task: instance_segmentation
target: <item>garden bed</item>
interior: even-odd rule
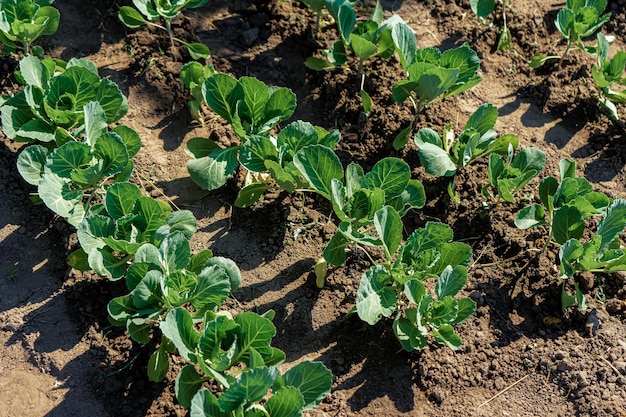
[[[412,142],[400,152],[393,149],[393,138],[413,117],[408,104],[391,104],[391,85],[403,76],[398,59],[367,63],[366,90],[371,93],[375,108],[368,118],[362,111],[358,75],[346,69],[319,73],[306,69],[303,61],[337,37],[333,26],[326,27],[314,40],[309,29],[314,15],[296,1],[212,1],[206,7],[191,10],[173,23],[176,37],[205,43],[211,50],[216,70],[238,77],[251,75],[270,85],[286,86],[296,93],[298,105],[293,118],[342,132],[337,153],[344,165],[356,161],[367,171],[382,157],[402,157],[425,187],[427,204],[404,218],[405,236],[432,219],[451,225],[455,239],[471,245],[474,256],[464,294],[478,303],[476,314],[457,328],[464,344],[457,352],[433,343],[421,351],[405,353],[394,336],[389,320],[371,326],[347,314],[354,305],[359,279],[370,263],[362,252],[351,251],[344,266],[330,269],[323,289],[316,288],[313,267],[336,228],[326,202],[312,194],[271,194],[249,209],[232,206],[244,177],[231,178],[224,188],[211,192],[202,191],[188,176],[184,146],[192,137],[210,137],[226,147],[236,140],[228,125],[217,118],[209,118],[203,127],[192,119],[186,107],[187,93],[177,74],[189,58],[184,47],[171,50],[166,35],[149,29],[127,30],[116,17],[118,4],[111,1],[57,2],[62,15],[58,33],[42,41],[45,48],[54,57],[86,56],[128,96],[129,112],[122,122],[138,131],[144,145],[136,158],[135,182],[151,195],[192,211],[200,223],[191,250],[211,249],[215,254],[233,259],[242,271],[242,284],[227,305],[230,312],[276,310],[274,346],[286,351],[286,366],[306,360],[321,360],[334,374],[332,392],[310,416],[559,415],[622,416],[626,414],[626,274],[585,276],[581,284],[590,305],[585,313],[573,308],[562,314],[556,246],[541,253],[547,235],[545,230],[518,230],[513,223],[516,213],[536,194],[537,178],[523,190],[517,203],[486,204],[479,191],[487,182],[487,160],[466,168],[457,179],[460,204],[449,200],[445,181],[426,174]],[[76,243],[71,227],[28,201],[31,190],[14,169],[19,146],[4,139],[1,147],[0,186],[5,196],[0,201],[0,273],[7,277],[0,280],[0,408],[12,415],[181,416],[187,412],[175,401],[173,389],[178,363],[162,384],[147,381],[146,364],[154,346],[141,346],[107,322],[106,303],[124,292],[123,285],[69,270],[63,260]],[[499,109],[498,134],[516,133],[522,147],[533,146],[545,151],[548,160],[542,176],[557,175],[560,158],[576,160],[579,174],[612,198],[626,198],[626,130],[623,122],[613,122],[598,106],[591,76],[592,58],[574,50],[560,67],[554,62],[534,71],[522,57],[563,51],[553,23],[561,3],[531,0],[514,5],[508,21],[513,39],[511,52],[495,51],[499,22],[478,21],[465,1],[426,0],[422,2],[384,1],[385,16],[397,12],[416,32],[419,47],[434,46],[447,49],[466,42],[479,53],[483,81],[472,89],[433,105],[423,113],[419,126],[441,131],[446,122],[461,127],[480,104],[492,103]],[[625,50],[626,3],[610,0],[608,8],[613,14],[603,31],[616,36],[615,48]],[[2,58],[2,93],[15,92],[15,60]]]

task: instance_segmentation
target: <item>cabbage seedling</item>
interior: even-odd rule
[[[614,102],[623,104],[626,103],[626,76],[623,76],[626,65],[626,51],[618,51],[613,57],[609,59],[609,51],[610,45],[608,39],[602,33],[598,33],[597,38],[598,44],[597,51],[597,64],[592,67],[592,75],[599,91],[599,95],[598,99],[602,106],[606,108],[609,112],[610,117],[614,120],[619,120],[619,116]]]
[[[491,104],[483,104],[469,118],[463,131],[456,138],[451,124],[445,125],[442,139],[434,130],[427,128],[420,129],[413,138],[419,148],[418,153],[419,158],[427,173],[436,176],[451,176],[453,180],[449,183],[448,191],[452,200],[459,203],[459,198],[455,190],[455,180],[457,171],[484,156],[492,154],[507,155],[510,148],[515,149],[518,145],[518,137],[513,134],[508,134],[498,137],[494,128],[498,115],[498,109]]]
[[[506,156],[493,153],[489,157],[488,171],[489,185],[482,188],[482,194],[487,198],[493,198],[489,189],[495,190],[496,200],[498,201],[501,199],[508,202],[515,202],[514,193],[526,185],[530,180],[538,175],[544,168],[546,161],[546,157],[544,152],[536,148],[530,147],[522,149],[518,154],[513,157],[514,146],[510,145]]]
[[[38,56],[44,55],[41,47],[30,48],[33,42],[43,35],[52,35],[57,31],[60,17],[59,11],[55,8],[51,6],[54,0],[0,0],[0,41],[4,46],[5,51],[9,53],[14,53],[21,47],[26,55],[30,55],[31,51]]]
[[[133,4],[135,8],[128,6],[121,6],[118,16],[124,25],[130,28],[137,28],[144,25],[148,25],[159,28],[166,31],[169,37],[172,49],[176,41],[186,46],[192,58],[196,60],[203,59],[208,59],[210,56],[210,51],[204,44],[198,43],[188,43],[173,36],[171,26],[172,20],[180,14],[183,9],[189,8],[196,8],[204,6],[210,0],[178,0],[174,1],[166,0],[133,0]],[[155,22],[161,19],[165,22],[165,27]]]
[[[466,43],[461,46],[441,53],[437,48],[418,49],[413,56],[401,54],[401,60],[407,72],[408,79],[397,82],[392,87],[392,98],[397,103],[402,103],[409,99],[413,105],[415,115],[409,126],[401,131],[395,139],[393,144],[396,149],[400,149],[406,145],[423,109],[428,107],[435,102],[460,93],[478,84],[483,79],[476,74],[481,63],[476,53]]]
[[[591,240],[583,243],[577,238],[571,238],[562,245],[559,251],[560,268],[561,278],[565,280],[572,277],[578,272],[588,271],[593,272],[603,272],[626,271],[626,250],[623,246],[619,237],[626,227],[626,200],[618,199],[606,208],[606,213],[600,221],[596,233]],[[563,310],[576,303],[583,312],[586,308],[585,296],[581,293],[577,283],[575,283],[575,296],[570,295],[566,290],[564,281],[562,285],[562,306]]]
[[[607,6],[607,0],[566,0],[566,7],[560,10],[555,20],[555,24],[558,30],[567,43],[566,49],[562,55],[558,56],[547,56],[544,54],[539,54],[532,57],[529,64],[532,68],[537,68],[541,66],[550,59],[559,59],[559,67],[573,46],[575,46],[584,51],[591,54],[596,54],[596,47],[587,47],[582,41],[582,39],[591,36],[599,30],[602,26],[610,18],[611,13],[602,14]]]

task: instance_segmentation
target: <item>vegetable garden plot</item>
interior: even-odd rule
[[[604,360],[620,370],[620,334],[624,334],[619,300],[623,298],[623,281],[615,274],[580,280],[601,324],[594,335],[585,333],[588,316],[571,310],[563,316],[558,275],[553,270],[559,252],[554,245],[537,258],[548,235],[542,230],[523,232],[512,227],[516,212],[531,202],[538,178],[516,194],[517,203],[488,202],[478,195],[489,182],[487,160],[468,166],[456,175],[459,205],[448,202],[447,182],[428,175],[422,167],[413,142],[397,153],[392,146],[394,136],[413,119],[410,109],[391,104],[391,86],[401,78],[399,62],[371,63],[364,91],[370,92],[374,107],[368,119],[363,115],[359,76],[345,69],[318,74],[301,69],[304,59],[317,51],[303,22],[316,20],[305,8],[286,2],[271,2],[229,11],[225,3],[215,2],[188,15],[184,23],[210,46],[219,38],[218,47],[211,47],[215,69],[237,77],[254,76],[271,85],[290,87],[299,99],[294,118],[341,132],[336,152],[344,167],[355,161],[368,173],[383,157],[401,157],[410,165],[411,177],[423,182],[426,201],[423,209],[407,214],[403,220],[404,238],[430,221],[447,222],[454,232],[454,238],[471,246],[474,256],[468,267],[468,287],[462,293],[477,303],[477,313],[458,328],[464,343],[456,353],[429,344],[421,353],[402,353],[389,320],[371,327],[345,314],[357,303],[360,277],[371,263],[363,251],[351,250],[342,266],[329,269],[324,289],[316,289],[312,268],[336,230],[329,205],[322,196],[272,193],[248,209],[230,208],[245,179],[239,170],[222,189],[207,196],[188,178],[183,143],[196,136],[209,137],[225,148],[238,143],[229,127],[212,118],[203,127],[187,128],[193,122],[185,107],[188,98],[179,96],[180,87],[159,89],[161,85],[172,84],[182,62],[173,63],[156,46],[130,57],[128,66],[116,62],[114,78],[123,81],[130,94],[128,120],[144,141],[137,159],[138,185],[156,197],[162,191],[198,218],[199,233],[191,243],[194,252],[210,246],[215,254],[232,258],[242,270],[242,285],[226,308],[236,313],[247,309],[262,313],[273,307],[278,332],[272,344],[285,351],[288,362],[320,358],[335,374],[332,395],[320,405],[320,413],[375,416],[382,407],[396,414],[437,415],[469,408],[477,415],[489,415],[513,404],[523,413],[529,401],[545,415],[573,412],[618,414],[623,408],[619,376]],[[446,49],[467,41],[481,57],[483,82],[467,92],[426,109],[419,125],[439,132],[451,121],[460,132],[471,114],[486,101],[501,109],[496,128],[499,134],[516,134],[525,148],[532,144],[546,153],[546,166],[540,178],[559,175],[558,161],[566,156],[578,160],[578,175],[588,177],[594,189],[617,199],[624,196],[623,131],[598,109],[597,103],[579,91],[586,73],[567,67],[557,75],[525,69],[520,57],[491,52],[492,44],[479,42],[497,31],[462,17],[470,5],[431,5],[432,12],[417,4],[405,4],[397,11],[418,33],[418,44]],[[97,370],[97,381],[116,381],[107,396],[125,415],[172,415],[182,411],[167,394],[160,398],[144,375],[150,351],[135,345],[132,350],[120,349],[122,359],[106,371]],[[557,7],[529,4],[508,22],[518,53],[537,53],[530,34],[524,42],[515,37],[527,20],[538,27],[544,15],[556,14]],[[108,46],[90,57],[97,62],[112,62]],[[336,34],[330,25],[316,39],[321,44],[332,40]],[[520,381],[504,395],[481,407],[482,403],[515,381]],[[115,400],[126,396],[125,392],[135,392],[142,401]],[[116,20],[104,18],[104,28],[121,28]],[[108,344],[112,349],[125,343],[122,334]],[[240,33],[258,28],[257,37],[240,38]],[[388,239],[378,256],[395,246]],[[159,43],[169,49],[169,39],[156,36]],[[102,314],[93,328],[107,325]],[[143,62],[142,71],[124,70]],[[51,38],[50,44],[63,46],[62,39]],[[101,312],[107,301],[91,306]],[[120,288],[113,286],[110,290],[120,296]]]

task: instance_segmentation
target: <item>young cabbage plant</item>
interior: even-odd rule
[[[290,89],[282,87],[270,87],[253,77],[242,77],[238,80],[226,74],[216,73],[204,81],[201,91],[204,101],[214,112],[229,123],[240,140],[242,145],[234,145],[224,149],[210,139],[198,139],[187,145],[187,152],[194,158],[187,163],[191,179],[204,189],[213,190],[223,186],[239,165],[241,147],[254,137],[263,137],[261,146],[267,146],[270,132],[280,122],[288,119],[292,116],[296,106],[296,96]]]
[[[397,16],[384,22],[382,6],[377,2],[370,19],[363,22],[357,23],[357,16],[350,1],[346,0],[325,0],[326,6],[330,14],[335,19],[340,37],[329,49],[324,51],[325,59],[310,57],[305,60],[305,66],[317,71],[332,69],[344,66],[348,61],[347,50],[358,57],[358,73],[361,78],[360,90],[364,111],[368,116],[373,108],[371,96],[364,90],[365,77],[364,62],[375,57],[386,59],[392,56],[396,48],[392,34],[394,26],[408,26]]]
[[[419,130],[413,138],[419,149],[418,156],[427,173],[436,176],[447,176],[453,178],[448,186],[448,191],[452,200],[458,203],[460,201],[455,189],[455,180],[457,171],[483,157],[490,154],[507,155],[511,146],[514,150],[518,145],[518,137],[513,134],[508,134],[498,137],[494,128],[498,115],[498,109],[491,104],[483,104],[469,118],[463,131],[456,138],[451,124],[445,125],[442,139],[433,129],[425,128]]]
[[[511,45],[511,34],[507,24],[506,8],[509,7],[509,1],[505,0],[499,0],[502,8],[502,16],[503,24],[500,30],[500,36],[498,41],[497,48],[500,51],[506,51],[510,49]],[[495,12],[495,8],[496,0],[470,0],[470,8],[477,17],[483,18]]]
[[[585,230],[585,219],[592,216],[600,216],[605,214],[608,206],[612,203],[611,199],[602,193],[593,191],[591,184],[584,178],[576,177],[576,163],[565,158],[559,162],[560,174],[559,180],[551,176],[543,179],[540,183],[538,193],[542,204],[532,204],[520,210],[515,219],[515,225],[522,230],[543,225],[548,226],[549,232],[545,248],[554,240],[558,245],[562,245],[571,239],[579,239],[583,237]]]
[[[193,323],[204,319],[205,315],[215,313],[227,297],[238,287],[241,278],[239,270],[233,261],[226,258],[214,257],[209,249],[192,256],[188,238],[180,230],[164,235],[158,246],[146,242],[136,252],[133,261],[126,274],[126,285],[130,293],[113,299],[108,304],[109,321],[116,326],[125,326],[133,340],[143,344],[149,343],[151,333],[173,312],[185,311],[189,320],[186,332],[193,331]],[[168,353],[172,352],[178,341],[167,332],[163,331],[160,348],[151,355],[147,372],[152,381],[160,381],[165,377],[169,368]],[[180,355],[189,359],[182,349]],[[188,312],[185,308],[193,309],[193,313]]]
[[[127,181],[134,167],[132,157],[139,151],[141,144],[138,134],[130,128],[122,125],[108,131],[105,111],[98,102],[94,101],[84,106],[85,131],[82,141],[71,140],[51,150],[41,145],[31,145],[20,153],[17,163],[18,170],[25,181],[37,187],[36,196],[54,212],[76,228],[92,205],[103,198],[107,189],[111,184]]]
[[[41,61],[32,55],[20,60],[19,71],[15,73],[16,77],[25,87],[21,92],[3,101],[1,107],[3,133],[9,138],[17,142],[42,143],[49,148],[58,147],[68,142],[78,140],[85,132],[85,118],[89,115],[84,109],[90,102],[97,102],[104,114],[103,119],[100,112],[98,118],[92,122],[101,128],[122,118],[129,110],[126,98],[115,83],[105,78],[100,78],[95,64],[85,58],[77,59],[73,58],[66,63],[47,58]]]
[[[488,172],[489,184],[483,187],[481,192],[485,198],[494,199],[498,202],[502,200],[509,202],[515,202],[514,193],[518,191],[522,188],[542,171],[546,162],[545,152],[533,147],[523,148],[514,158],[513,154],[514,150],[512,145],[510,145],[506,156],[500,155],[495,153],[490,155],[488,167]],[[490,189],[494,191],[495,196],[491,193]]]
[[[601,33],[597,33],[597,64],[592,67],[592,75],[598,89],[599,95],[598,99],[601,105],[608,110],[612,120],[619,120],[619,116],[615,103],[626,104],[626,76],[624,76],[624,70],[626,66],[626,51],[619,51],[611,58],[609,58],[610,44],[606,36]]]
[[[400,218],[395,216],[391,208],[387,207],[377,216],[376,229],[382,240],[387,258],[385,263],[372,266],[361,278],[354,309],[362,320],[372,325],[376,324],[384,317],[394,316],[393,329],[403,348],[408,351],[419,350],[427,346],[429,334],[439,343],[456,351],[461,345],[461,339],[455,332],[453,326],[467,320],[476,310],[476,303],[469,298],[455,299],[467,282],[467,267],[471,261],[472,251],[468,244],[452,241],[453,236],[450,227],[442,223],[428,222],[425,228],[417,229],[402,246],[402,229],[397,227]],[[431,278],[437,278],[434,296],[429,294],[423,282]],[[395,262],[392,256],[398,252]]]
[[[189,43],[173,36],[172,32],[171,23],[184,9],[188,9],[202,7],[210,0],[132,0],[133,4],[135,8],[128,6],[121,6],[119,12],[118,16],[124,25],[132,29],[147,25],[153,26],[166,31],[170,40],[171,48],[174,48],[174,41],[178,42],[186,46],[191,57],[195,60],[206,59],[210,58],[210,51],[203,43]],[[162,19],[165,23],[165,26],[155,23]]]
[[[25,55],[29,55],[32,51],[35,56],[42,56],[44,51],[41,47],[31,45],[41,36],[52,35],[57,31],[60,17],[59,11],[55,8],[51,6],[54,0],[0,0],[0,42],[3,46],[4,52],[13,54],[21,47]]]
[[[404,64],[408,79],[397,82],[392,87],[392,98],[397,103],[402,103],[409,98],[414,108],[415,117],[408,126],[399,133],[393,143],[395,149],[401,149],[406,145],[416,125],[423,110],[435,102],[460,93],[478,84],[483,79],[476,74],[481,64],[477,54],[466,43],[461,46],[441,53],[437,48],[418,49],[413,57],[402,54]]]
[[[168,233],[179,231],[190,240],[196,230],[196,220],[192,213],[186,210],[172,212],[169,204],[142,195],[138,187],[131,183],[123,182],[111,185],[107,190],[102,202],[91,207],[77,229],[77,234],[81,249],[71,254],[67,262],[77,270],[85,271],[92,270],[101,276],[105,276],[111,280],[117,280],[125,276],[129,265],[137,251],[144,243],[158,245]]]
[[[626,227],[626,200],[616,199],[606,209],[606,213],[600,221],[596,233],[591,240],[583,243],[579,238],[571,238],[564,243],[559,250],[560,270],[560,275],[563,280],[562,287],[562,307],[564,311],[570,306],[577,305],[580,310],[584,311],[587,307],[585,298],[580,290],[577,281],[574,285],[576,294],[572,295],[566,290],[566,283],[568,279],[574,277],[576,273],[581,272],[606,273],[618,271],[626,271],[626,249],[621,242],[620,237]]]
[[[611,13],[602,14],[605,10],[607,6],[607,0],[566,0],[566,7],[560,10],[555,21],[556,27],[568,44],[563,54],[559,56],[547,56],[544,54],[538,54],[532,57],[529,64],[532,68],[538,68],[545,64],[548,60],[555,59],[559,59],[559,67],[573,46],[593,55],[597,52],[595,47],[589,47],[584,44],[582,40],[587,37],[591,36],[599,30],[605,22],[609,20]]]
[[[315,25],[312,32],[314,38],[315,38],[316,33],[320,31],[321,25],[321,21],[323,14],[323,12],[326,8],[326,0],[296,0],[305,5],[315,13],[316,17]]]
[[[235,202],[236,207],[249,207],[260,199],[265,191],[272,189],[281,189],[290,193],[306,188],[307,182],[295,165],[293,160],[296,153],[306,146],[315,145],[320,145],[332,151],[341,138],[338,130],[328,131],[320,127],[299,120],[289,124],[275,137],[253,136],[243,144],[240,151],[239,160],[242,166],[248,170],[245,187],[241,189]]]
[[[321,145],[310,145],[297,152],[294,158],[295,165],[307,181],[311,189],[331,201],[334,213],[340,221],[337,232],[330,241],[324,251],[323,256],[326,262],[336,266],[340,265],[346,260],[346,248],[352,244],[361,247],[367,246],[384,247],[383,235],[375,236],[377,219],[381,216],[393,216],[401,238],[402,226],[401,218],[410,210],[422,208],[426,201],[424,189],[421,183],[411,179],[410,168],[404,161],[396,158],[385,158],[375,164],[371,171],[366,174],[359,165],[352,163],[346,168],[345,175],[341,163],[333,151]]]
[[[196,120],[203,126],[205,122],[205,108],[206,104],[202,95],[202,86],[205,80],[217,73],[211,63],[203,65],[196,61],[191,61],[182,66],[180,73],[180,78],[183,83],[190,91],[192,99],[188,101],[188,108],[192,117]]]
[[[176,378],[175,390],[178,401],[195,416],[234,416],[248,415],[253,409],[265,416],[287,416],[298,415],[319,405],[329,392],[332,384],[332,374],[322,363],[305,361],[293,367],[281,376],[277,367],[285,358],[284,352],[271,346],[271,341],[277,332],[272,322],[275,313],[271,310],[262,315],[249,312],[241,313],[233,317],[223,312],[206,312],[198,331],[194,326],[194,316],[185,309],[178,308],[169,312],[160,325],[163,335],[173,342],[180,355],[191,363],[183,367]],[[208,381],[215,381],[219,387],[219,396],[214,390],[210,391],[202,386]]]

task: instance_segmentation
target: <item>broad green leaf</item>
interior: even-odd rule
[[[484,17],[494,12],[495,6],[495,0],[470,0],[470,6],[473,12],[479,17]]]
[[[472,315],[473,315],[476,310],[477,305],[472,299],[468,298],[463,298],[458,300],[457,309],[457,316],[451,324],[459,324],[465,321]]]
[[[388,202],[389,205],[395,208],[402,218],[410,209],[420,209],[425,205],[426,201],[424,186],[416,180],[410,180],[409,183],[399,196]]]
[[[153,382],[158,382],[162,381],[166,377],[169,370],[169,356],[167,352],[160,348],[153,352],[149,359],[147,368],[148,376],[149,380]]]
[[[448,296],[455,296],[465,286],[467,279],[467,269],[461,265],[455,266],[447,266],[441,273],[436,285],[435,290],[438,299],[441,300]]]
[[[107,305],[107,310],[109,317],[109,321],[115,326],[125,326],[128,319],[132,313],[136,312],[136,310],[132,303],[132,295],[129,294],[124,296],[113,298]]]
[[[406,318],[398,316],[393,323],[393,329],[397,339],[399,340],[404,350],[408,352],[424,348],[427,344],[426,339],[420,333],[414,324]]]
[[[82,248],[88,253],[106,246],[102,237],[113,236],[115,232],[115,225],[111,218],[107,216],[97,215],[87,215],[80,224],[77,229],[77,235]]]
[[[69,266],[76,270],[83,272],[87,271],[91,269],[88,262],[88,256],[86,252],[81,248],[76,250],[69,255],[66,261]]]
[[[247,140],[241,148],[239,158],[241,164],[250,171],[259,173],[268,171],[265,164],[266,159],[278,162],[279,157],[277,148],[268,137],[260,136],[253,136]]]
[[[417,279],[409,279],[404,285],[404,292],[410,302],[416,305],[418,305],[426,293],[426,289],[423,283]]]
[[[201,187],[208,190],[213,190],[223,186],[239,164],[238,157],[239,147],[231,147],[224,149],[214,149],[209,156],[190,160],[187,164],[188,170],[193,181]]]
[[[222,392],[218,400],[221,409],[225,411],[233,411],[242,406],[245,406],[261,400],[266,394],[278,376],[278,369],[274,367],[257,367],[257,368],[246,370],[238,377],[236,382]]]
[[[515,226],[521,229],[526,229],[540,225],[547,224],[545,217],[545,212],[542,206],[538,204],[533,204],[523,208],[523,209],[519,211],[514,221]]]
[[[392,315],[395,310],[396,296],[395,290],[389,286],[393,281],[392,277],[382,265],[377,265],[367,270],[362,276],[357,292],[356,309],[360,319],[371,325],[375,324],[383,317],[388,317]]]
[[[230,288],[231,292],[236,290],[239,286],[241,281],[241,274],[239,269],[236,263],[230,259],[222,257],[217,256],[207,259],[205,265],[213,265],[218,266],[225,271],[228,276],[230,284]]]
[[[314,189],[325,197],[330,200],[332,192],[332,179],[335,178],[341,180],[344,175],[342,166],[336,154],[330,149],[322,145],[311,145],[303,148],[294,155],[294,163],[300,172]]]
[[[190,157],[198,159],[209,156],[214,149],[219,149],[219,145],[212,140],[207,138],[196,137],[189,140],[185,146],[185,151]]]
[[[584,220],[577,208],[570,206],[565,206],[555,211],[552,221],[552,228],[555,241],[561,245],[571,238],[579,239],[583,236],[585,228]]]
[[[235,116],[237,102],[243,98],[243,92],[236,79],[228,75],[220,73],[217,73],[205,80],[202,86],[202,95],[205,101],[212,110],[227,121],[232,124]]]
[[[361,187],[370,189],[379,188],[385,191],[385,200],[388,201],[400,195],[405,189],[410,180],[411,172],[410,168],[407,163],[397,158],[384,158],[375,164],[371,171],[365,175],[361,183]]]
[[[470,117],[465,126],[466,130],[470,129],[474,129],[481,135],[494,128],[496,122],[498,117],[498,109],[493,105],[488,103],[480,106]]]
[[[562,307],[562,311],[564,312],[568,309],[567,308],[571,306],[576,305],[576,301],[575,297],[568,293],[565,287],[565,280],[562,285],[561,300]]]
[[[106,78],[103,78],[95,92],[95,100],[100,103],[106,115],[107,121],[109,124],[119,120],[128,112],[128,105],[127,100],[117,85],[112,81]]]
[[[95,273],[102,276],[106,276],[109,280],[114,281],[121,279],[126,274],[127,263],[129,260],[129,256],[123,256],[119,257],[113,254],[111,248],[106,247],[89,252],[88,262]]]
[[[381,239],[388,259],[391,259],[392,256],[396,251],[402,240],[402,234],[403,224],[401,218],[394,208],[389,206],[385,206],[375,213],[374,220],[374,224],[377,232]]]
[[[27,85],[34,85],[44,90],[47,86],[50,74],[48,72],[46,67],[41,63],[40,59],[34,56],[24,56],[19,64],[20,73]]]
[[[46,158],[48,154],[48,150],[44,147],[39,145],[32,145],[23,150],[18,156],[17,165],[18,171],[24,180],[30,184],[37,186],[44,171],[44,166],[46,162]]]
[[[263,356],[270,356],[274,353],[269,344],[277,331],[271,321],[265,318],[251,312],[245,312],[237,315],[234,319],[237,324],[239,324],[241,331],[238,341],[238,347],[239,355],[245,355],[248,349],[253,348]]]
[[[95,143],[94,148],[94,155],[102,161],[101,174],[105,176],[110,176],[122,172],[127,165],[129,160],[129,156],[125,145],[121,138],[116,133],[109,132],[100,136]]]
[[[41,178],[38,189],[39,195],[42,201],[54,212],[67,220],[72,226],[77,227],[84,216],[85,212],[82,202],[82,192],[69,189],[70,179],[62,178],[58,175],[52,172],[44,172]]]
[[[191,211],[187,210],[179,210],[170,214],[165,220],[165,221],[169,227],[169,233],[177,231],[182,232],[185,237],[190,240],[196,231],[197,226],[195,217]]]
[[[337,23],[340,35],[345,42],[349,43],[351,35],[356,25],[357,21],[356,14],[349,3],[343,3],[339,8],[337,15]]]
[[[197,285],[193,293],[191,304],[196,310],[213,310],[220,306],[223,301],[227,298],[231,291],[230,282],[228,276],[223,269],[217,266],[206,266],[197,277]]]
[[[121,6],[119,12],[118,16],[124,25],[130,28],[137,28],[146,24],[148,24],[148,20],[147,22],[138,11],[131,7],[127,6]]]
[[[163,218],[163,211],[160,204],[150,197],[141,197],[136,200],[136,202],[132,212],[137,215],[133,222],[141,232],[141,240],[145,242],[151,242],[157,229],[166,223]]]
[[[358,56],[361,61],[367,60],[368,59],[377,52],[377,46],[373,43],[363,37],[358,35],[354,33],[350,33],[349,39],[350,45],[352,49]]]
[[[392,37],[397,51],[400,58],[400,62],[405,71],[407,70],[408,66],[412,64],[417,50],[417,42],[415,33],[410,27],[403,22],[401,22],[392,26]]]
[[[456,267],[458,265],[465,266],[465,267],[469,266],[472,259],[472,251],[470,246],[461,242],[449,242],[445,243],[442,243],[437,250],[442,253],[435,266],[430,269],[428,273],[438,275],[448,266]]]
[[[344,235],[340,233],[336,233],[331,239],[328,243],[326,247],[323,252],[323,256],[326,261],[330,264],[335,266],[339,266],[345,262],[346,258],[346,249],[348,245],[348,242]]]
[[[246,208],[251,206],[258,201],[263,196],[264,192],[271,188],[270,186],[263,182],[259,181],[247,185],[240,190],[234,203],[236,207]]]
[[[118,125],[110,131],[120,136],[126,147],[129,157],[130,158],[134,157],[139,151],[141,147],[141,139],[137,132],[133,129],[127,126],[123,125]]]
[[[560,180],[562,181],[566,178],[576,178],[576,162],[565,158],[561,160],[560,159],[559,164]]]
[[[179,307],[169,312],[159,326],[164,335],[175,345],[180,355],[189,361],[194,361],[198,343],[200,340],[200,334],[194,328],[192,316],[187,310]]]
[[[125,182],[112,184],[108,189],[105,198],[105,205],[109,216],[115,220],[120,218],[132,212],[136,201],[141,197],[141,192],[137,186],[131,183]]]
[[[430,174],[436,176],[452,176],[456,173],[457,167],[447,152],[441,148],[430,143],[424,143],[419,146],[418,156],[426,171]]]
[[[561,246],[559,250],[560,272],[561,277],[564,278],[572,277],[576,271],[576,266],[574,265],[578,262],[579,258],[583,256],[584,252],[584,247],[577,239],[569,239]]]
[[[461,339],[454,331],[452,326],[447,324],[442,326],[438,329],[433,329],[433,335],[436,341],[441,344],[448,346],[451,350],[458,350],[462,343]]]
[[[193,42],[195,43],[187,43],[186,46],[189,53],[192,59],[196,60],[209,59],[211,55],[209,48],[205,45],[201,43]]]
[[[598,226],[597,234],[602,236],[602,243],[601,245],[602,249],[606,249],[610,243],[618,237],[623,232],[626,227],[626,200],[620,199],[616,199],[607,209],[606,216],[601,220]]]
[[[181,232],[175,231],[164,238],[159,248],[161,264],[166,274],[177,270],[181,270],[188,266],[191,254],[189,241],[187,239]]]
[[[219,406],[217,398],[207,389],[199,389],[192,398],[190,410],[190,417],[205,417],[209,416],[214,417],[231,417],[233,414],[222,411]]]
[[[303,415],[301,411],[304,404],[304,399],[302,393],[297,388],[291,387],[285,387],[274,393],[267,401],[264,405],[271,417],[295,417]]]
[[[243,90],[243,110],[249,115],[251,123],[254,127],[252,131],[254,132],[260,127],[263,117],[265,105],[270,96],[270,92],[268,86],[254,77],[241,77],[238,82]],[[242,106],[239,109],[240,115],[242,110]]]
[[[282,376],[278,377],[272,389],[275,393],[276,390],[281,391],[286,387],[292,387],[297,389],[302,395],[304,400],[301,410],[304,411],[311,410],[320,404],[330,391],[332,384],[332,372],[320,362],[315,362],[305,361],[293,367]]]
[[[68,142],[50,153],[46,162],[46,167],[59,176],[65,178],[70,178],[72,171],[86,166],[91,160],[90,148],[87,144],[79,142]]]
[[[265,133],[272,129],[275,125],[281,121],[289,119],[294,113],[296,106],[296,95],[290,89],[283,87],[270,87],[270,96],[265,104],[264,111],[263,123],[258,133],[261,134]]]
[[[180,371],[176,378],[175,387],[176,398],[183,407],[190,408],[192,400],[201,387],[205,379],[200,375],[198,373],[192,364],[187,364]]]

